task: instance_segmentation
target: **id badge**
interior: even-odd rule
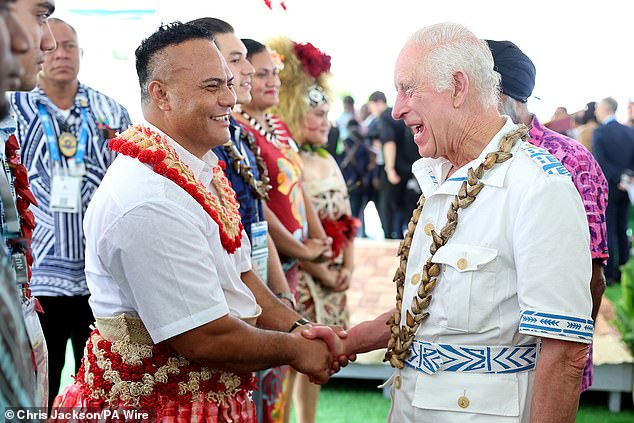
[[[81,200],[81,186],[82,178],[77,176],[61,175],[54,175],[52,181],[50,207],[53,212],[78,213],[80,208]]]
[[[30,298],[22,303],[23,313],[27,332],[32,350],[35,369],[36,381],[37,399],[39,406],[46,409],[48,405],[48,352],[46,343],[42,328],[35,307],[35,302],[34,298]]]
[[[75,161],[74,157],[72,158],[67,159],[68,171],[70,176],[79,177],[83,177],[86,173],[86,167],[84,162],[79,163],[79,164]]]
[[[267,221],[262,221],[260,222],[251,223],[251,234],[252,240],[251,251],[254,270],[263,281],[267,282],[268,274],[268,239],[267,235],[268,231]]]

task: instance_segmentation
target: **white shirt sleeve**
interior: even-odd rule
[[[219,281],[218,274],[214,261],[214,253],[208,248],[199,248],[207,243],[203,224],[186,210],[174,202],[166,201],[150,201],[136,207],[117,220],[106,232],[98,244],[98,254],[99,258],[125,296],[129,298],[152,338],[157,343],[217,319],[229,313],[229,309]]]
[[[593,324],[591,317],[592,300],[590,291],[591,263],[588,226],[580,196],[568,178],[564,176],[544,174],[533,182],[525,194],[514,225],[513,240],[518,281],[518,298],[521,311],[519,333],[585,343],[592,342]]]

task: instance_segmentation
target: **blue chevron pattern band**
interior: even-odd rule
[[[410,348],[410,353],[406,361],[407,365],[419,371],[430,374],[440,371],[481,373],[514,373],[528,371],[535,368],[537,353],[537,344],[532,344],[517,346],[466,346],[450,344],[434,344],[415,340]]]
[[[543,334],[548,335],[556,335],[560,337],[570,338],[571,341],[579,341],[592,342],[594,326],[592,319],[587,319],[574,317],[558,314],[546,313],[529,310],[525,310],[521,312],[519,330],[522,333],[539,336]]]

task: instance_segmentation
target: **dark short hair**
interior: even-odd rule
[[[213,42],[213,38],[207,29],[199,25],[177,21],[167,24],[163,24],[152,34],[141,42],[135,52],[136,60],[136,68],[141,91],[141,98],[143,102],[148,101],[149,95],[147,89],[147,85],[152,74],[152,59],[162,50],[169,46],[177,45],[190,40],[197,39],[205,39]]]
[[[346,105],[350,106],[354,106],[354,99],[352,96],[348,95],[343,98],[343,104]]]
[[[222,20],[216,18],[210,17],[204,17],[187,22],[190,24],[195,24],[203,27],[207,29],[211,35],[233,33],[235,32],[233,27],[228,23]]]
[[[380,91],[374,91],[369,97],[369,101],[372,102],[382,102],[387,103],[387,99],[384,93]]]
[[[266,46],[263,44],[259,42],[252,39],[241,39],[247,50],[247,59],[251,59],[252,56],[261,52],[266,51]]]

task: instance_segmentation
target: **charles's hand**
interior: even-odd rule
[[[335,373],[340,370],[340,368],[348,365],[350,361],[354,361],[356,358],[356,354],[351,353],[347,355],[345,340],[348,335],[344,329],[338,326],[331,326],[327,325],[313,324],[310,328],[302,330],[302,336],[309,339],[320,339],[326,343],[331,354],[333,361],[331,368],[331,374]]]
[[[295,360],[289,364],[297,371],[307,375],[312,383],[319,384],[324,384],[328,381],[331,374],[332,360],[331,354],[326,344],[322,341],[318,339],[310,340],[304,337],[299,333],[294,332],[293,336],[297,337],[298,343]]]
[[[349,286],[351,279],[351,270],[344,267],[340,269],[340,270],[337,276],[336,287],[335,285],[334,291],[339,292],[347,290]]]

